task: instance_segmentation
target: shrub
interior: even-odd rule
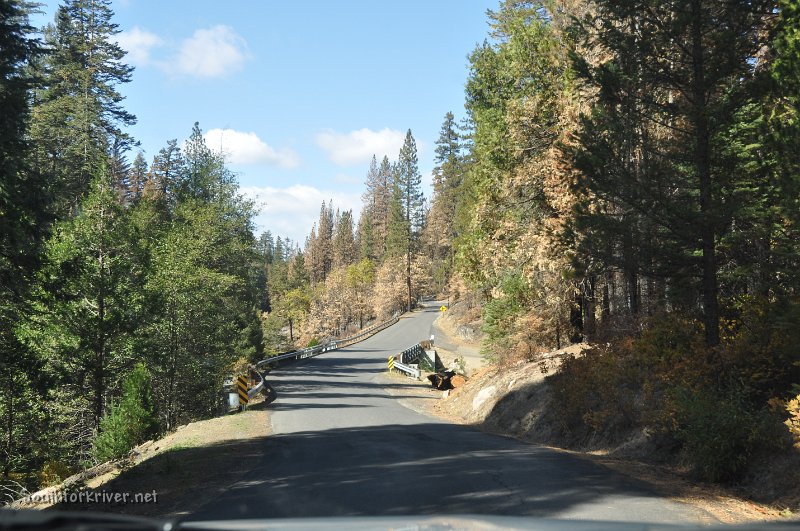
[[[41,468],[39,475],[39,481],[42,486],[47,487],[59,484],[74,473],[73,469],[65,462],[57,460],[47,460]]]
[[[780,449],[784,439],[780,432],[780,423],[776,416],[766,408],[756,409],[741,393],[706,390],[691,392],[684,389],[676,389],[678,427],[676,435],[683,444],[683,452],[695,470],[705,479],[712,481],[725,481],[737,478],[749,463],[752,456],[759,452]]]
[[[137,364],[131,373],[126,379],[123,386],[123,395],[120,403],[113,407],[110,413],[101,419],[100,432],[94,443],[94,456],[99,462],[122,457],[134,447],[157,433],[157,424],[149,372],[143,364]]]
[[[800,350],[799,305],[795,302],[748,298],[727,307],[721,346],[710,350],[704,344],[702,327],[699,323],[670,314],[653,317],[638,337],[619,338],[608,345],[590,350],[583,357],[567,359],[551,380],[554,395],[553,408],[567,444],[618,442],[634,431],[644,428],[655,437],[663,451],[680,453],[704,479],[723,482],[740,476],[756,454],[788,448],[788,429],[800,443],[800,396],[786,401],[793,382],[800,380]]]
[[[786,396],[794,383],[800,382],[800,350],[797,346],[800,342],[800,304],[787,300],[768,301],[764,298],[744,297],[731,304],[729,312],[732,316],[726,321],[727,335],[719,350],[720,373],[732,384],[743,381],[758,399],[766,400],[775,396]]]
[[[800,394],[796,394],[798,395],[786,402],[785,406],[785,410],[788,415],[788,419],[786,419],[784,423],[788,429],[793,439],[794,445],[795,447],[800,448]],[[795,385],[795,391],[797,391],[799,386]]]

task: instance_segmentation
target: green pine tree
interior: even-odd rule
[[[407,133],[396,164],[394,168],[394,178],[390,208],[390,223],[387,236],[387,246],[389,255],[402,256],[405,260],[406,266],[407,308],[409,312],[413,306],[412,295],[412,280],[411,269],[412,257],[418,250],[420,237],[424,224],[425,213],[424,206],[424,197],[421,186],[421,175],[418,168],[418,161],[416,143],[409,128]]]
[[[99,434],[94,443],[93,453],[96,460],[102,462],[123,457],[135,446],[151,438],[158,433],[158,427],[152,390],[151,378],[147,367],[140,362],[133,369],[123,383],[123,393],[121,399],[101,421],[99,429]]]
[[[35,81],[29,74],[30,64],[40,56],[42,50],[27,17],[34,6],[26,1],[4,0],[0,2],[0,138],[0,399],[0,488],[12,473],[23,473],[34,468],[44,458],[37,429],[42,423],[42,407],[34,396],[42,390],[41,363],[37,355],[19,340],[17,329],[29,320],[29,298],[35,272],[40,262],[43,241],[50,221],[50,197],[45,177],[33,171],[26,163],[30,147],[25,136],[30,117],[29,97]]]
[[[115,143],[123,154],[135,142],[122,128],[135,124],[137,118],[122,107],[123,97],[116,87],[130,81],[133,68],[123,62],[125,53],[114,38],[120,31],[114,22],[109,0],[67,0],[57,10],[55,24],[46,30],[46,42],[51,52],[41,66],[44,87],[36,96],[31,132],[36,147],[34,160],[37,171],[50,176],[54,190],[58,195],[58,211],[62,216],[75,210],[81,199],[90,191],[90,182],[103,168],[107,168],[108,155]]]

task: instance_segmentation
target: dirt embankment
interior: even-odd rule
[[[62,484],[47,488],[13,504],[12,508],[24,508],[99,511],[154,517],[173,518],[188,514],[214,499],[239,480],[250,467],[251,460],[260,457],[264,438],[269,434],[268,414],[262,398],[258,398],[248,411],[188,424],[158,440],[147,442],[132,450],[129,458],[99,465],[65,480]],[[88,503],[86,497],[75,502],[57,503],[58,497],[78,492],[97,493],[98,497],[119,495],[116,500],[104,502],[94,498]]]

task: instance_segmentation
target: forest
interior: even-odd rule
[[[327,200],[303,245],[269,231],[255,235],[255,204],[243,196],[223,156],[207,147],[199,124],[187,124],[187,140],[170,139],[149,162],[125,129],[136,122],[119,90],[134,75],[113,35],[119,32],[108,0],[64,0],[51,24],[42,31],[29,25],[34,4],[25,0],[0,0],[0,425],[0,498],[6,500],[108,459],[123,456],[135,445],[187,422],[219,414],[222,383],[235,366],[359,330],[435,295],[469,307],[482,321],[484,357],[501,366],[580,342],[592,346],[583,356],[569,358],[551,379],[564,445],[616,438],[644,426],[668,453],[689,461],[706,480],[736,480],[762,455],[787,454],[800,448],[800,113],[800,7],[792,0],[736,2],[717,0],[504,0],[487,15],[491,32],[470,54],[465,86],[465,120],[446,111],[436,144],[432,197],[424,197],[415,138],[409,129],[396,159],[374,157],[366,172],[362,211],[340,210]]]

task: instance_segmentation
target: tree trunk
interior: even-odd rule
[[[11,467],[11,459],[13,452],[13,432],[15,411],[14,408],[14,377],[13,370],[9,364],[8,369],[8,385],[6,391],[6,424],[5,428],[6,434],[6,443],[3,452],[6,458],[4,460],[2,478],[8,479]]]
[[[561,349],[561,341],[560,318],[556,318],[556,348],[557,350]]]
[[[105,210],[101,206],[100,215],[100,246],[98,258],[99,290],[97,298],[97,334],[95,350],[94,385],[95,389],[94,406],[94,427],[99,430],[101,420],[104,410],[103,400],[105,391],[105,363],[107,355],[106,350],[107,346],[105,317],[106,311],[105,288],[106,283],[104,237]]]
[[[634,226],[629,226],[625,234],[623,244],[625,285],[629,312],[633,316],[637,316],[639,313],[638,274],[637,259],[635,255],[633,236]]]
[[[708,90],[704,76],[705,64],[703,42],[703,14],[700,0],[692,0],[692,100],[693,108],[692,117],[695,133],[694,165],[698,173],[701,217],[699,225],[702,243],[702,294],[706,344],[713,347],[719,344],[718,284],[715,242],[715,226],[711,178],[710,149],[710,133],[708,111],[706,104]]]
[[[604,275],[603,289],[602,300],[601,319],[603,323],[607,322],[611,312],[610,305],[610,273],[606,272]]]
[[[584,298],[582,290],[579,284],[576,290],[575,297],[572,305],[570,308],[570,343],[578,343],[582,340],[583,332],[583,320]]]
[[[407,279],[408,305],[407,311],[411,312],[412,306],[412,293],[411,270],[411,260],[410,241],[409,243],[409,249],[407,253]]]
[[[596,320],[595,316],[596,308],[596,300],[595,296],[596,286],[596,276],[590,276],[585,283],[584,312],[584,331],[587,339],[592,339],[596,332]]]

